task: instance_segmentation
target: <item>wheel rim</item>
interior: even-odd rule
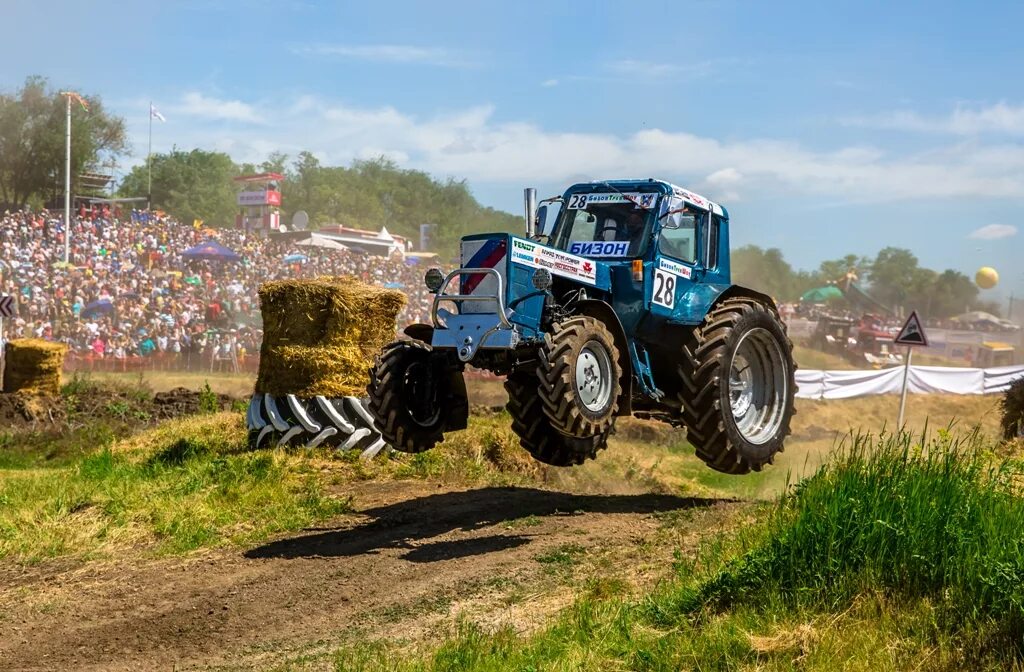
[[[613,385],[611,359],[606,349],[600,344],[594,341],[589,341],[580,351],[577,357],[575,369],[575,379],[577,395],[584,407],[593,413],[600,413],[604,411],[610,402]]]
[[[423,427],[430,427],[436,424],[441,415],[440,389],[434,380],[432,368],[427,362],[414,362],[406,369],[404,392],[406,408],[411,419],[417,424]]]
[[[729,371],[729,393],[732,416],[738,430],[745,440],[754,444],[762,444],[774,439],[783,423],[789,383],[786,362],[780,342],[765,328],[755,328],[743,334],[733,354]]]

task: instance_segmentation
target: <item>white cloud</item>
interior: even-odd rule
[[[624,134],[551,130],[526,122],[498,120],[493,106],[480,106],[423,117],[389,106],[374,108],[358,107],[313,96],[302,96],[289,106],[270,99],[261,104],[215,105],[216,118],[263,119],[264,125],[239,124],[226,134],[222,124],[191,124],[172,140],[179,146],[217,147],[240,161],[261,162],[272,149],[292,154],[314,148],[326,163],[345,164],[355,158],[382,155],[392,157],[406,167],[424,170],[435,175],[467,178],[471,183],[559,185],[581,180],[628,176],[659,176],[703,191],[708,197],[729,202],[752,194],[859,202],[961,198],[1021,198],[1024,193],[1024,146],[969,141],[911,153],[860,145],[845,146],[826,151],[812,149],[795,142],[770,139],[719,139],[671,129],[646,129]],[[192,97],[192,101],[212,102],[210,98]]]
[[[173,106],[172,110],[176,114],[214,120],[223,120],[256,123],[262,122],[261,116],[257,114],[251,105],[237,100],[222,100],[205,96],[198,92],[186,92],[183,97],[181,103]]]
[[[613,73],[624,76],[656,79],[674,77],[701,77],[710,74],[713,66],[712,62],[708,61],[692,64],[668,63],[658,63],[647,61],[626,59],[610,63],[607,67]]]
[[[473,67],[477,65],[465,55],[445,48],[390,44],[358,45],[334,44],[320,44],[311,46],[294,48],[293,52],[302,55],[307,55],[386,63],[419,64],[447,67]]]
[[[973,239],[990,240],[996,240],[1015,236],[1018,232],[1017,227],[1012,225],[998,224],[991,224],[979,228],[972,232],[968,237]]]
[[[705,182],[711,185],[727,187],[736,185],[742,181],[743,177],[741,173],[734,167],[727,167],[714,172],[705,178]]]
[[[843,120],[846,125],[897,130],[971,136],[969,135],[989,134],[1024,135],[1024,105],[1015,106],[1001,102],[994,105],[983,107],[959,106],[946,116],[926,116],[917,112],[904,110],[887,112],[878,115],[848,118]]]
[[[559,84],[559,80],[552,78],[553,79],[548,79],[542,82],[541,86],[546,87],[554,87]]]

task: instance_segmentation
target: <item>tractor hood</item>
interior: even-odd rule
[[[494,296],[499,292],[499,285],[505,307],[511,311],[510,320],[529,330],[538,328],[544,300],[533,284],[532,277],[537,268],[546,268],[554,276],[570,280],[584,287],[607,291],[610,287],[610,268],[608,264],[576,255],[520,237],[504,233],[468,235],[461,240],[460,267],[464,269],[494,269],[495,273],[466,273],[462,275],[460,293],[465,295]],[[496,312],[498,308],[495,302],[480,301],[463,305],[463,312],[470,313]]]
[[[464,237],[461,242],[460,257],[460,268],[494,268],[501,277],[503,286],[509,290],[520,285],[528,292],[533,292],[532,276],[535,269],[546,268],[555,276],[571,280],[585,286],[606,290],[610,288],[610,272],[608,264],[566,252],[534,241],[509,234],[478,234]],[[497,283],[493,275],[467,274],[462,279],[461,294],[472,294],[480,291],[492,295],[497,289]],[[505,299],[510,302],[520,297],[518,293],[507,293]]]

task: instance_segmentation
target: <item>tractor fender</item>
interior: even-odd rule
[[[577,302],[576,307],[576,313],[597,319],[604,323],[612,333],[619,356],[619,364],[623,373],[623,378],[621,382],[621,393],[619,398],[618,415],[627,416],[632,414],[633,376],[632,361],[630,355],[629,346],[624,329],[617,315],[611,305],[604,301],[596,299],[585,299]]]
[[[738,285],[732,285],[715,299],[712,305],[709,309],[727,299],[741,297],[754,299],[762,303],[772,311],[779,318],[779,312],[775,300],[768,295],[746,287]]]
[[[432,325],[423,323],[415,323],[407,326],[403,329],[403,333],[410,338],[421,341],[429,345],[431,345],[434,328]]]

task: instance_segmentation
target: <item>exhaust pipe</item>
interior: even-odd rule
[[[532,238],[536,232],[535,228],[537,213],[537,192],[535,188],[526,188],[524,191],[524,198],[526,225],[525,229],[527,238]]]

